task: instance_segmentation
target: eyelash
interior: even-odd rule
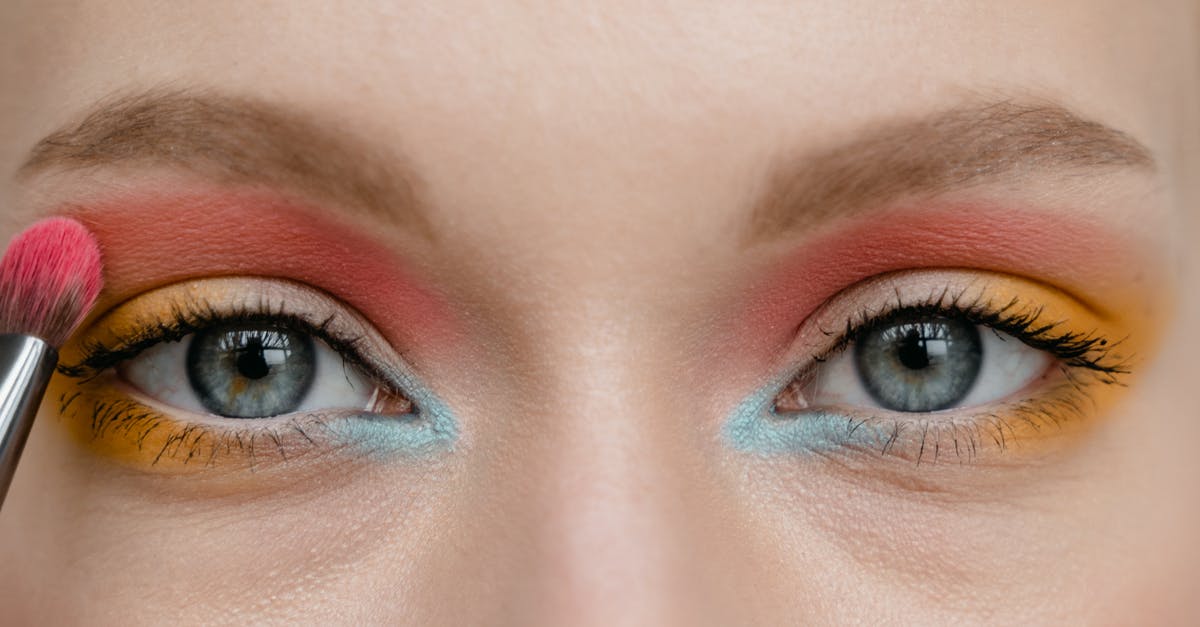
[[[389,380],[365,359],[358,347],[362,337],[342,337],[330,331],[332,316],[316,325],[296,314],[286,313],[287,306],[279,303],[273,311],[265,306],[259,309],[241,309],[228,312],[220,312],[202,303],[193,302],[172,310],[170,320],[146,327],[108,343],[92,340],[81,347],[82,357],[73,365],[64,364],[57,367],[60,373],[76,379],[88,380],[160,343],[179,341],[192,334],[222,325],[269,324],[291,331],[308,335],[323,342],[342,357],[345,364],[359,368],[388,393],[403,395]]]
[[[899,412],[888,412],[891,416],[845,416],[846,426],[840,438],[843,445],[854,449],[856,435],[865,424],[877,438],[860,437],[880,454],[913,459],[918,466],[933,447],[934,462],[938,461],[944,433],[948,431],[957,461],[975,461],[981,448],[990,440],[1003,453],[1018,436],[1012,421],[1020,421],[1039,431],[1045,426],[1061,427],[1063,420],[1085,415],[1084,406],[1091,398],[1088,389],[1093,383],[1123,386],[1123,377],[1130,373],[1131,356],[1116,353],[1123,340],[1111,341],[1099,332],[1055,331],[1066,323],[1061,320],[1043,323],[1045,307],[1026,304],[1016,297],[997,307],[982,295],[966,300],[964,293],[952,298],[947,290],[921,300],[906,302],[898,293],[895,302],[876,310],[866,309],[849,319],[842,333],[819,329],[827,337],[839,336],[832,346],[819,354],[776,395],[770,406],[770,412],[776,420],[803,419],[804,410],[788,412],[778,410],[779,400],[785,395],[802,389],[820,365],[875,330],[906,316],[936,316],[956,317],[1009,335],[1035,349],[1045,351],[1058,360],[1058,367],[1065,377],[1059,387],[1043,391],[1036,397],[1007,402],[1002,411],[994,408],[968,416],[954,416],[946,409],[944,417],[930,419],[927,414],[914,414],[906,418]],[[922,435],[912,448],[897,447],[901,434],[915,431]]]
[[[151,432],[164,426],[172,430],[150,464],[155,466],[163,459],[181,459],[186,464],[192,460],[204,457],[203,453],[208,452],[206,465],[212,465],[220,451],[232,452],[235,448],[249,459],[251,470],[262,456],[256,453],[264,445],[272,448],[282,461],[287,461],[296,448],[285,444],[291,431],[299,434],[308,447],[316,447],[315,430],[329,430],[329,425],[321,414],[313,413],[272,421],[270,425],[255,427],[216,427],[192,423],[181,423],[141,404],[134,400],[123,400],[110,403],[95,404],[90,428],[95,438],[105,437],[110,431],[123,430],[124,435],[137,441],[139,450]],[[77,393],[60,398],[59,414],[65,414],[81,395]]]
[[[1113,351],[1122,341],[1111,342],[1096,331],[1081,333],[1068,331],[1055,333],[1066,321],[1039,323],[1044,313],[1044,306],[1026,306],[1016,297],[999,307],[993,307],[990,302],[980,297],[966,304],[956,299],[948,301],[945,291],[938,299],[906,304],[898,299],[896,304],[881,311],[865,311],[858,315],[859,323],[848,319],[846,328],[835,345],[813,361],[821,362],[873,331],[903,317],[912,315],[958,317],[978,325],[1013,336],[1033,348],[1049,352],[1069,367],[1086,369],[1101,374],[1109,383],[1116,383],[1120,375],[1128,374],[1128,358],[1113,358]],[[821,330],[827,336],[833,336],[833,332]]]

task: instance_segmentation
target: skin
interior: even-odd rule
[[[47,402],[0,518],[0,606],[13,624],[687,624],[1003,623],[1186,624],[1200,618],[1200,462],[1193,393],[1200,291],[1196,289],[1200,151],[1200,15],[1193,3],[1162,0],[1150,7],[1082,1],[961,4],[856,2],[581,5],[443,2],[422,5],[205,2],[183,9],[152,2],[6,3],[0,14],[0,230],[6,240],[38,216],[74,205],[102,239],[111,258],[104,308],[175,278],[257,272],[339,288],[456,413],[462,437],[449,452],[385,458],[318,457],[253,475],[171,476],[116,464],[75,438]],[[1018,206],[1088,226],[1086,252],[1055,258],[1070,245],[1005,243],[1012,256],[954,258],[952,265],[1040,276],[1099,304],[1137,345],[1137,368],[1127,388],[1096,403],[1089,428],[1067,430],[1060,446],[1004,456],[1004,463],[923,467],[884,457],[754,455],[733,449],[720,435],[730,411],[799,357],[787,329],[840,280],[804,281],[815,243],[837,239],[838,215],[805,225],[766,245],[747,245],[741,236],[765,169],[783,153],[817,152],[876,120],[939,110],[980,95],[1051,100],[1128,134],[1150,150],[1154,172],[1022,179],[938,196],[960,213]],[[262,260],[193,251],[182,259],[122,227],[110,200],[166,193],[227,194],[229,185],[158,163],[18,177],[32,146],[116,91],[164,86],[208,88],[288,104],[340,133],[367,139],[419,174],[429,234],[305,191],[323,218],[395,254],[368,287],[264,252]],[[212,237],[218,226],[198,220],[177,248]]]

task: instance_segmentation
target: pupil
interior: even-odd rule
[[[268,323],[261,324],[221,325],[196,332],[187,352],[186,365],[189,382],[197,398],[206,409],[216,415],[234,418],[264,418],[293,412],[302,404],[313,384],[316,374],[316,356],[314,339],[306,334]]]
[[[868,332],[855,343],[855,366],[860,380],[867,392],[885,409],[907,412],[931,412],[950,408],[967,396],[978,378],[983,357],[980,335],[977,327],[966,319],[914,313],[900,316],[894,321]]]
[[[247,379],[256,380],[266,377],[270,371],[270,366],[267,362],[261,340],[256,337],[248,342],[248,346],[240,351],[236,361],[239,374]]]
[[[920,370],[929,366],[930,361],[926,344],[919,331],[911,328],[900,341],[897,351],[897,355],[902,365],[913,370]]]

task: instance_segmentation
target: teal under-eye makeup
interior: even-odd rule
[[[363,413],[325,425],[340,441],[353,443],[358,450],[384,456],[395,454],[426,454],[450,450],[459,437],[457,421],[447,404],[424,385],[407,369],[396,369],[389,374],[390,378],[398,382],[406,397],[410,401],[408,414],[392,415],[384,413]]]
[[[1131,366],[1129,343],[1113,333],[1106,321],[1061,292],[1017,278],[959,270],[921,272],[872,280],[837,297],[799,328],[800,355],[784,373],[748,396],[733,409],[723,427],[724,439],[735,450],[764,455],[826,455],[836,453],[867,453],[905,458],[918,464],[948,462],[969,463],[998,452],[1028,447],[1091,415],[1108,391],[1121,388]]]
[[[724,430],[725,437],[734,448],[742,451],[766,454],[777,454],[790,452],[819,451],[841,445],[848,439],[839,431],[839,416],[808,412],[803,415],[785,416],[776,411],[775,399],[788,384],[788,378],[774,382],[756,391],[737,406],[728,418]]]
[[[272,279],[214,278],[167,286],[137,297],[104,314],[65,350],[62,371],[76,382],[63,388],[59,412],[88,447],[128,464],[158,470],[200,470],[213,467],[257,469],[272,464],[348,456],[381,460],[431,455],[450,450],[458,438],[457,421],[447,406],[411,369],[368,322],[326,294],[298,283]]]

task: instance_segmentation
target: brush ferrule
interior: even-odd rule
[[[58,355],[56,349],[40,338],[17,334],[1,334],[0,339],[0,503],[3,502],[47,386],[55,370]]]

